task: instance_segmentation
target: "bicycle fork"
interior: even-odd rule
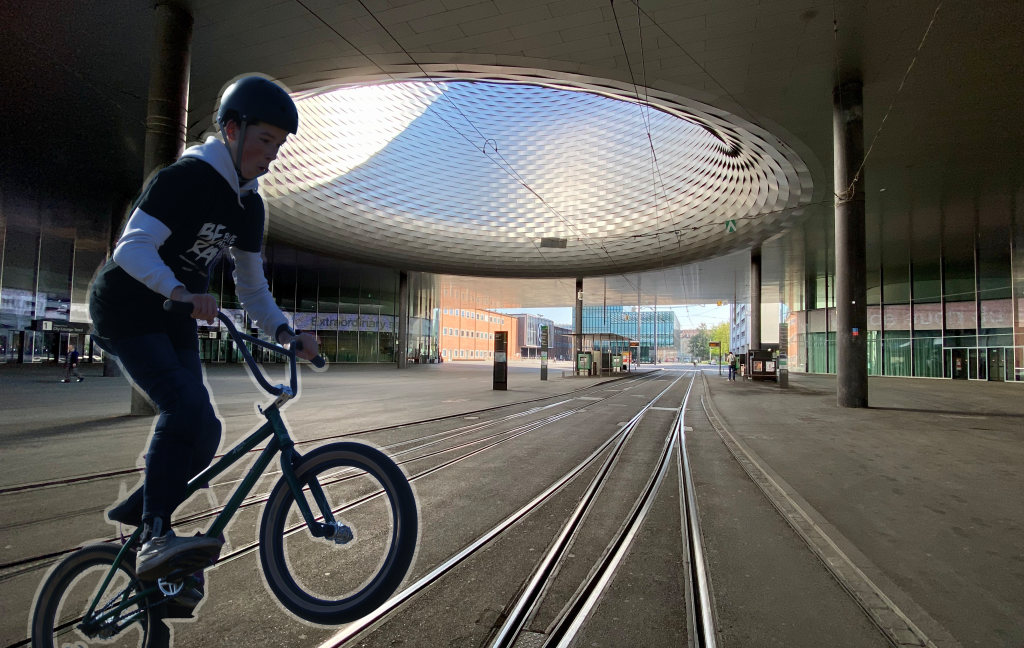
[[[305,483],[319,508],[323,522],[319,522],[315,517],[304,494],[304,484],[300,482],[294,470],[303,457],[294,449],[294,443],[288,434],[277,407],[270,407],[263,413],[272,424],[280,450],[281,470],[292,492],[297,506],[312,536],[334,541],[337,544],[345,545],[354,538],[351,528],[336,521],[328,501],[318,480],[314,476]]]

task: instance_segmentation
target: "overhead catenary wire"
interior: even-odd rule
[[[534,196],[550,211],[569,228],[576,231],[580,237],[587,237],[585,233],[563,216],[532,188],[498,149],[496,140],[486,137],[462,110],[454,100],[426,69],[422,66],[366,5],[362,0],[357,0],[364,10],[402,51],[405,55],[435,87],[482,139],[483,143],[478,149],[493,163],[504,171]],[[331,26],[300,0],[295,0],[308,12],[328,27],[361,55],[373,64],[391,79],[396,80],[392,75]],[[445,123],[476,150],[477,145],[438,111],[435,115]],[[542,253],[536,240],[531,240],[542,260],[551,268],[551,263]],[[501,161],[500,164],[488,151],[488,144]],[[605,249],[606,254],[615,266],[614,262]]]
[[[896,91],[893,96],[883,117],[849,185],[844,189],[835,193],[836,204],[842,204],[850,201],[854,198],[855,187],[878,138],[881,133],[898,97],[902,91],[932,28],[936,20],[942,4],[940,0],[933,12],[930,20]],[[833,0],[833,28],[836,53],[836,74],[837,84],[840,94],[842,91],[842,83],[838,39],[838,23],[835,11],[835,4]]]
[[[649,106],[649,98],[646,86],[646,68],[643,48],[642,27],[640,23],[641,16],[638,8],[637,14],[640,51],[644,75],[644,97],[641,102],[639,89],[635,78],[615,6],[614,0],[610,0],[611,7],[619,38],[640,112],[645,128],[652,159],[652,181],[654,205],[656,221],[656,230],[660,230],[660,214],[658,203],[658,180],[661,176],[660,168],[651,132]],[[662,179],[662,191],[668,203],[668,196]],[[660,251],[662,247],[661,239],[659,235],[656,240]]]
[[[604,245],[596,241],[563,216],[540,195],[515,169],[499,150],[496,140],[488,138],[479,130],[438,83],[365,4],[363,0],[357,0],[360,5],[402,51],[405,55],[440,92],[484,140],[483,146],[480,150],[490,159],[507,173],[535,197],[552,213],[568,227],[577,232],[580,241],[591,251],[597,253],[586,241],[586,238],[596,243],[604,253],[607,259],[626,282],[632,284],[621,268]],[[494,152],[505,165],[499,164],[486,151],[490,142]],[[465,139],[469,140],[461,131],[455,130]],[[551,267],[546,258],[541,255],[542,259]],[[534,245],[539,249],[539,245],[533,240]]]

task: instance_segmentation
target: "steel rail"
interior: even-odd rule
[[[690,571],[688,575],[692,605],[689,611],[696,623],[689,632],[694,641],[694,645],[699,648],[717,648],[718,641],[717,622],[708,568],[704,551],[699,512],[686,446],[685,426],[680,425],[676,433],[676,442],[679,449],[678,462],[681,496],[682,531],[690,565]],[[703,392],[707,393],[707,377],[701,372]]]
[[[460,564],[486,546],[498,536],[550,499],[574,478],[587,468],[618,438],[620,444],[638,423],[642,414],[637,414],[600,445],[594,452],[528,503],[424,576],[399,592],[378,609],[350,625],[330,639],[319,646],[319,648],[339,648],[364,635],[386,620],[395,610],[436,581],[453,570]],[[646,412],[668,389],[652,398],[641,412]]]
[[[606,483],[623,446],[650,408],[684,377],[681,375],[639,411],[624,427],[619,441],[591,482],[576,508],[563,525],[561,530],[530,578],[490,644],[490,648],[512,648],[529,619],[541,601],[544,587],[567,552],[574,537],[596,502],[598,493]]]
[[[24,573],[48,566],[55,559],[83,548],[86,545],[79,545],[71,548],[0,564],[0,571],[11,569],[22,566],[30,565],[30,567],[12,573],[0,574],[0,583]],[[478,443],[483,440],[491,439],[504,434],[511,434],[518,436],[517,432],[528,426],[532,432],[534,423],[511,430],[504,431],[481,440],[477,440],[469,443],[398,462],[400,464],[408,463],[418,460]],[[528,413],[521,412],[493,421],[487,421],[456,429],[454,436],[477,431],[481,429],[523,416]],[[175,527],[215,516],[223,510],[223,506],[218,506],[175,521]],[[269,492],[251,496],[242,502],[239,508],[245,508],[265,502],[269,497]],[[571,410],[567,410],[568,413],[577,412],[616,396],[621,392],[591,402]],[[628,382],[635,383],[640,383],[661,374],[650,372]],[[95,542],[104,543],[112,543],[124,539],[118,536]],[[544,426],[562,417],[558,415],[554,415],[558,418],[549,417],[541,420]],[[555,405],[532,409],[529,413],[534,413]],[[395,454],[396,456],[415,449],[415,448]],[[475,451],[459,459],[464,458],[477,453]],[[427,439],[437,435],[428,435]],[[455,462],[446,462],[446,466]],[[489,448],[496,444],[484,448]]]
[[[461,417],[566,396],[614,382],[632,378],[631,382],[657,374],[654,370],[635,376],[626,376],[614,378],[559,394],[531,399],[443,416],[435,417],[391,425],[303,440],[296,440],[295,444],[300,445],[409,427]],[[59,487],[140,473],[145,469],[141,467],[133,467],[41,481],[0,487],[0,496],[41,489]],[[262,451],[264,447],[258,447],[249,452],[254,453]],[[222,458],[224,454],[218,454],[214,458]]]
[[[626,522],[606,551],[598,567],[583,585],[581,592],[563,613],[544,643],[545,648],[566,648],[575,641],[581,629],[597,608],[600,600],[625,557],[633,541],[644,523],[671,464],[672,451],[676,444],[676,439],[683,426],[687,402],[696,378],[695,372],[690,372],[692,377],[673,425],[666,437],[658,463],[641,495],[636,502]]]

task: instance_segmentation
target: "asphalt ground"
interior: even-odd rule
[[[869,379],[870,409],[837,409],[834,376],[790,374],[792,389],[782,391],[770,383],[719,380],[716,373],[708,372],[713,400],[730,430],[758,456],[777,481],[796,494],[807,510],[845,553],[939,646],[991,646],[1004,648],[1024,646],[1024,447],[1024,389],[1020,384],[874,377]]]
[[[102,480],[3,495],[4,521],[0,536],[5,564],[116,535],[116,528],[105,522],[100,511],[116,501],[119,489],[134,487],[140,476],[132,475],[127,478]],[[506,463],[521,463],[520,439],[496,447],[500,456],[489,460],[485,453],[468,460],[415,485],[421,509],[421,528],[426,541],[433,512],[461,510],[461,514],[441,518],[454,528],[443,534],[458,544],[472,540],[479,524],[491,524],[502,509],[493,503],[505,499],[509,506],[519,503],[517,488],[531,482],[520,478],[508,484],[495,483],[491,489],[478,488],[489,479],[478,472],[468,479],[457,476],[465,469],[507,471]],[[479,409],[514,398],[535,398],[596,384],[595,389],[617,385],[621,390],[630,379],[602,386],[591,380],[557,380],[519,392],[487,392],[479,387],[483,381],[489,390],[489,371],[471,370],[456,366],[449,374],[421,372],[410,380],[416,389],[406,389],[404,401],[420,415],[441,415],[452,408]],[[304,375],[305,395],[285,410],[288,421],[296,430],[296,440],[351,430],[351,426],[316,427],[325,419],[323,402],[332,396],[336,408],[360,411],[373,405],[383,385],[392,390],[394,373],[355,372]],[[42,402],[59,390],[98,384],[93,389],[108,390],[107,397],[128,396],[117,379],[99,379],[67,385],[46,381],[39,384],[39,374],[28,370],[26,385],[14,385],[9,392],[19,392],[17,401],[10,399],[3,404],[16,414],[4,423],[4,468],[31,460],[31,456],[52,446],[52,436],[42,441],[22,433],[33,425],[27,412],[36,411],[35,429],[45,429],[44,421],[75,410],[48,410]],[[569,407],[596,406],[598,400],[574,400],[558,397],[541,402],[507,407],[498,412],[482,412],[414,426],[394,428],[360,436],[359,440],[381,446],[444,434],[554,403],[553,407],[493,425],[484,430],[470,430],[432,450],[478,440],[542,418]],[[219,600],[224,612],[212,604],[221,572],[235,574],[244,565],[249,568],[236,577],[227,576],[226,582],[237,581],[237,587],[228,586],[231,591],[251,592],[254,598],[243,597],[243,608],[268,596],[259,578],[252,578],[257,562],[255,552],[219,567],[210,574],[208,603],[201,608],[202,624],[173,623],[187,637],[189,628],[196,627],[199,636],[182,645],[200,645],[232,636],[230,628],[245,629],[269,616],[264,610],[255,619],[230,608],[240,600],[232,596]],[[106,425],[87,425],[79,435],[59,435],[65,459],[55,466],[53,461],[44,461],[41,471],[28,471],[34,478],[81,474],[84,467],[95,468],[92,458],[109,450],[122,455],[120,463],[108,462],[103,468],[120,468],[134,464],[146,437],[139,429],[110,429]],[[7,645],[25,635],[26,620],[36,586],[48,565],[36,562],[0,572],[0,596],[4,608],[0,617],[0,645]],[[215,367],[207,374],[227,429],[225,447],[257,424],[248,377],[233,368]],[[237,478],[246,470],[248,461],[219,477],[211,489],[201,491],[178,512],[178,518],[206,509],[215,501],[223,501],[230,486],[225,483]],[[240,510],[228,531],[225,553],[254,542],[261,505]],[[548,442],[559,434],[572,436],[575,426],[565,426],[552,437],[549,430],[530,432],[539,444],[533,448],[539,467],[550,463],[556,470],[566,467],[562,464],[576,457],[576,452],[548,454]],[[391,407],[381,412],[373,423],[406,423],[413,417],[392,398]],[[408,474],[420,472],[446,459],[444,453],[403,465]],[[433,555],[431,543],[423,542],[419,554],[429,562],[448,557],[447,548]],[[585,438],[601,433],[601,427],[585,423],[596,417],[590,412],[578,417],[590,431]],[[144,428],[142,421],[114,415],[112,424]],[[278,476],[268,474],[252,492],[266,493]],[[336,384],[318,394],[308,386],[318,379],[328,382],[333,378]],[[549,471],[530,470],[537,488],[544,488]],[[647,401],[634,398],[626,403],[627,419]],[[440,483],[450,493],[432,502],[433,483]],[[300,635],[309,633],[288,631],[294,642],[281,645],[307,645]],[[367,399],[343,407],[339,401],[352,400],[361,388]],[[477,505],[489,515],[468,514],[460,501],[471,507]],[[288,620],[282,627],[293,629],[297,622],[279,611],[274,615]],[[122,447],[133,442],[135,456],[129,464],[123,457],[131,455]],[[24,483],[5,470],[6,483]],[[604,392],[591,398],[614,396],[622,392]],[[90,417],[102,412],[90,402]],[[319,399],[318,407],[299,407]],[[34,409],[28,401],[32,396],[38,399]],[[363,415],[343,418],[347,421],[359,420]],[[608,423],[608,434],[614,432],[614,422]],[[415,444],[398,446],[392,454]],[[20,375],[7,371],[5,379]],[[305,452],[317,443],[299,448]],[[304,434],[308,428],[314,428],[314,434]],[[218,632],[210,634],[210,627],[218,627]],[[320,630],[318,637],[333,631]],[[380,384],[365,384],[376,378]],[[74,428],[74,423],[64,423],[64,427]],[[531,372],[521,377],[537,377]],[[213,626],[204,621],[213,618]],[[463,380],[469,375],[477,380]]]
[[[793,388],[783,393],[772,385],[721,381],[713,369],[705,371],[722,422],[881,588],[942,647],[964,645],[1023,646],[1021,552],[1021,442],[1024,407],[1018,386],[872,378],[872,411],[836,409],[833,378],[793,375]],[[333,367],[324,375],[303,370],[304,396],[284,410],[301,453],[333,440],[356,440],[385,448],[411,478],[420,513],[420,544],[403,588],[431,571],[573,469],[683,372],[678,370],[600,385],[595,380],[561,379],[540,383],[535,366],[512,367],[510,392],[491,392],[488,365],[416,365],[406,373],[378,367]],[[117,535],[101,512],[142,479],[139,473],[4,494],[11,485],[139,466],[153,421],[126,416],[128,391],[122,380],[88,376],[84,383],[61,384],[53,367],[0,368],[0,566]],[[723,646],[886,645],[884,637],[732,457],[700,405],[702,382],[696,382],[684,423]],[[487,643],[599,466],[603,456],[561,490],[451,572],[413,597],[350,645],[483,646]],[[678,481],[673,468],[661,484],[650,512],[575,645],[681,645],[687,631]],[[344,628],[308,625],[283,610],[264,585],[255,546],[262,505],[257,496],[228,527],[226,553],[248,549],[209,571],[206,598],[196,620],[171,622],[177,646],[319,646]],[[535,646],[593,568],[652,475],[676,413],[652,408],[627,440],[596,501],[550,583],[517,648]],[[368,555],[346,556],[296,542],[290,558],[313,588],[336,586],[339,570],[357,577],[371,567],[384,515],[370,506],[346,515]],[[207,372],[226,430],[222,451],[260,424],[253,385],[239,367],[214,366]],[[51,563],[36,561],[0,570],[0,648],[25,638],[31,598]],[[180,530],[202,529],[256,454],[252,454],[179,509],[176,520],[206,514]],[[342,502],[371,487],[363,479],[332,483],[328,498]],[[655,406],[678,406],[689,380],[686,376]],[[252,493],[265,496],[280,475],[268,473]],[[343,438],[329,438],[389,425],[402,425]],[[547,417],[578,410],[555,422]],[[450,417],[417,425],[416,419]]]
[[[861,648],[890,646],[888,641],[752,482],[721,441],[701,406],[702,384],[695,384],[689,400],[687,444],[719,627],[723,646],[759,647],[763,646]]]

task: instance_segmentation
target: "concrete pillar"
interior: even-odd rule
[[[578,277],[575,282],[575,291],[574,336],[574,347],[573,366],[576,367],[576,354],[582,352],[583,342],[582,334],[583,332],[583,279]]]
[[[748,318],[750,329],[750,337],[749,350],[761,350],[761,248],[759,246],[751,249],[750,290],[750,310]]]
[[[193,19],[190,13],[175,2],[159,2],[155,8],[155,36],[151,57],[144,162],[144,177],[148,180],[153,172],[176,161],[183,151],[186,137],[186,121],[188,97]]]
[[[408,273],[402,270],[399,275],[399,328],[397,356],[397,369],[405,369],[407,366],[407,359],[409,344],[409,296]]]
[[[189,82],[193,17],[187,10],[176,4],[161,2],[155,8],[155,31],[150,66],[143,176],[147,183],[156,171],[175,162],[184,150]],[[155,415],[158,409],[143,392],[133,385],[130,411],[131,415]],[[117,228],[118,233],[123,229],[123,225]]]
[[[836,258],[835,297],[837,320],[837,378],[839,407],[868,407],[867,346],[865,189],[864,174],[861,168],[864,158],[862,87],[861,81],[851,81],[834,88],[833,96],[834,165]]]

